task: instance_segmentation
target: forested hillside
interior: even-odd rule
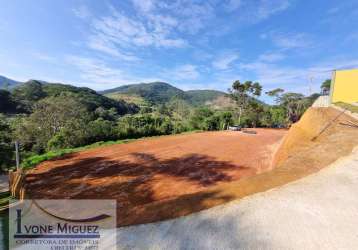
[[[129,85],[125,85],[120,87],[100,92],[102,94],[120,93],[130,95],[135,95],[143,97],[145,100],[150,102],[154,104],[169,102],[173,97],[177,97],[184,98],[185,92],[167,83],[161,82],[153,82],[151,83],[145,83]]]
[[[62,96],[66,95],[70,98],[73,98],[85,105],[88,111],[94,111],[98,108],[109,109],[113,109],[120,115],[128,113],[134,113],[138,111],[138,107],[136,105],[130,104],[120,100],[117,101],[104,96],[89,88],[81,88],[69,85],[45,83],[43,81],[31,80],[15,88],[10,91],[6,90],[0,90],[0,113],[31,113],[32,110],[37,102],[45,98]]]
[[[186,96],[186,98],[191,104],[196,106],[208,104],[214,101],[218,98],[221,97],[225,97],[227,94],[223,92],[215,90],[190,90],[185,92]]]
[[[155,105],[168,103],[174,98],[179,98],[185,101],[190,105],[197,106],[204,105],[209,102],[211,102],[218,98],[218,97],[225,96],[225,93],[220,91],[214,90],[194,90],[184,91],[173,86],[167,83],[161,82],[154,82],[150,83],[143,83],[123,86],[116,88],[99,92],[105,95],[116,99],[121,97],[125,99],[129,99],[133,97],[135,101],[138,101],[138,97],[140,97],[147,102]]]

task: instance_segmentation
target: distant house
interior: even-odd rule
[[[351,69],[349,70],[337,70],[333,72],[333,76],[331,84],[330,99],[330,103],[344,102],[345,103],[358,103],[358,69]]]

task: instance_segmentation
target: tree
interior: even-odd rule
[[[270,108],[271,117],[274,126],[280,125],[282,117],[283,110],[286,114],[286,119],[288,123],[292,123],[297,122],[308,107],[311,106],[314,101],[317,97],[317,93],[307,97],[306,98],[303,94],[290,92],[285,93],[283,89],[279,88],[270,91],[266,92],[267,95],[271,97],[275,97],[275,101],[277,106]]]
[[[292,123],[297,122],[308,106],[307,100],[304,96],[304,95],[297,93],[289,93],[291,92],[283,94],[280,98],[280,104],[286,109],[287,115],[287,119]]]
[[[204,125],[203,129],[205,130],[212,131],[216,130],[220,130],[220,116],[215,114],[214,115],[207,117],[204,120]]]
[[[89,113],[83,104],[75,99],[65,94],[55,97],[48,97],[39,101],[34,105],[33,112],[28,118],[23,119],[23,122],[17,127],[17,135],[21,142],[26,146],[31,147],[35,146],[34,150],[38,152],[44,151],[47,147],[47,144],[51,138],[60,133],[64,133],[66,131],[68,137],[70,132],[76,132],[77,138],[70,138],[74,141],[65,146],[69,146],[81,144],[83,137],[82,133],[81,138],[77,132],[85,130],[90,119]]]
[[[99,118],[103,118],[103,119],[111,121],[115,121],[119,116],[115,108],[106,109],[100,106],[94,111],[95,115]]]
[[[232,90],[230,90],[231,96],[236,102],[239,108],[239,124],[241,124],[241,117],[243,112],[248,105],[249,100],[260,96],[262,91],[262,87],[258,82],[252,83],[252,81],[247,81],[243,83],[242,83],[238,80],[234,82],[232,86]]]
[[[9,125],[6,121],[6,120],[5,116],[0,114],[0,173],[6,171],[10,165],[14,163],[13,161],[13,157],[14,153],[11,137],[11,129]]]
[[[250,101],[250,105],[248,107],[248,112],[250,115],[250,127],[254,127],[261,126],[261,117],[263,116],[264,112],[264,106],[260,103],[256,101]]]
[[[19,105],[18,109],[30,113],[35,102],[45,97],[46,93],[43,91],[42,84],[41,82],[33,80],[30,81],[14,89],[12,95],[14,100],[19,103]]]
[[[190,118],[190,123],[193,129],[199,129],[206,130],[207,126],[206,127],[206,122],[205,120],[209,117],[213,115],[213,111],[206,107],[202,107],[194,110]]]
[[[280,99],[280,96],[284,93],[284,89],[279,88],[275,88],[277,89],[274,89],[270,91],[265,92],[265,94],[266,94],[271,97],[274,97],[275,99],[276,104],[279,103]]]
[[[329,93],[331,86],[331,79],[328,79],[324,81],[321,85],[321,91],[323,95],[327,95]]]
[[[190,113],[190,108],[186,101],[184,100],[180,97],[176,96],[177,97],[173,97],[168,104],[168,107],[171,112],[171,116],[174,122],[174,133],[175,133],[179,132],[181,128],[180,128],[182,124],[181,121],[187,120],[188,117]]]
[[[0,113],[12,113],[16,111],[16,104],[12,99],[10,92],[6,90],[1,90],[0,88]]]
[[[220,129],[224,130],[228,128],[228,127],[232,122],[232,113],[227,111],[223,112],[221,112],[220,115],[221,124],[222,124],[220,128]]]

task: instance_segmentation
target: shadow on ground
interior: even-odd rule
[[[251,171],[251,169],[243,166],[238,166],[225,161],[219,161],[205,155],[193,154],[161,161],[151,154],[139,153],[130,154],[136,161],[125,161],[109,160],[104,157],[95,157],[75,160],[67,165],[58,166],[41,173],[29,173],[26,178],[26,189],[31,198],[52,199],[68,198],[73,199],[116,199],[118,210],[118,225],[127,225],[151,222],[160,219],[176,217],[204,209],[209,205],[205,202],[210,199],[210,204],[216,203],[221,204],[234,198],[223,195],[218,195],[215,191],[200,193],[200,191],[208,189],[218,184],[232,181],[232,177],[225,171]],[[171,187],[165,186],[165,178],[172,178],[173,182]],[[168,188],[172,189],[166,197],[160,198],[161,193],[168,193]],[[161,209],[155,209],[159,205]],[[72,159],[67,156],[66,160]]]

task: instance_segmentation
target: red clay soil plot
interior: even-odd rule
[[[32,198],[63,199],[116,199],[118,203],[118,225],[132,224],[124,221],[127,216],[139,216],[143,207],[155,202],[175,199],[181,196],[192,194],[223,184],[270,170],[273,152],[285,134],[286,130],[262,129],[255,129],[258,134],[248,134],[232,131],[210,132],[169,136],[140,140],[127,144],[114,145],[97,148],[69,155],[57,160],[44,162],[26,176],[26,193]],[[138,219],[133,219],[134,223],[138,223]]]

